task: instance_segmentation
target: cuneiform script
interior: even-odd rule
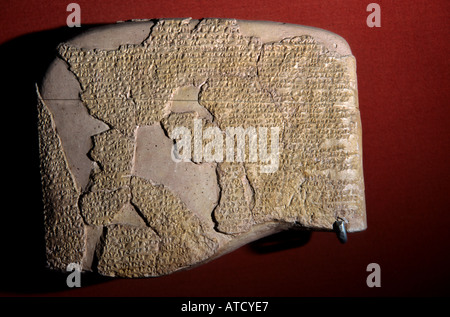
[[[81,261],[84,251],[84,226],[103,228],[97,247],[98,271],[104,275],[133,277],[163,275],[207,260],[220,251],[223,245],[265,223],[289,223],[313,229],[330,229],[337,218],[356,219],[355,229],[365,214],[361,157],[361,133],[353,56],[342,56],[328,49],[309,34],[286,38],[277,42],[263,43],[258,37],[242,35],[237,20],[219,19],[206,19],[193,23],[191,19],[157,20],[145,42],[134,45],[123,45],[114,50],[84,49],[66,44],[59,45],[59,54],[79,81],[82,92],[80,97],[90,115],[108,125],[110,129],[93,137],[93,147],[88,155],[96,164],[85,192],[77,192],[72,185],[55,130],[49,122],[50,118],[41,101],[41,148],[52,152],[53,164],[44,159],[43,174],[59,181],[47,186],[45,200],[59,202],[52,205],[50,214],[62,214],[49,220],[56,231],[67,229],[57,241],[52,230],[46,234],[52,236],[50,249],[61,250],[50,258],[52,264]],[[260,162],[244,161],[207,163],[197,162],[182,162],[175,168],[204,171],[208,176],[201,180],[188,179],[190,186],[176,182],[177,175],[192,175],[161,169],[153,174],[145,170],[140,154],[150,155],[153,161],[170,160],[170,151],[159,156],[151,152],[163,151],[177,140],[171,139],[172,130],[181,125],[194,132],[193,119],[201,119],[204,127],[216,127],[224,132],[228,128],[279,127],[278,167],[276,171],[267,174],[261,171]],[[61,189],[67,191],[67,198],[60,200],[50,194]],[[125,221],[124,213],[132,214],[135,220]],[[184,192],[196,187],[204,190]],[[268,148],[274,140],[269,137]],[[144,142],[157,138],[161,141]]]

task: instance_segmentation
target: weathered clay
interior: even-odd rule
[[[348,233],[366,229],[360,113],[358,106],[356,62],[347,43],[340,37],[324,30],[288,24],[224,19],[168,19],[166,20],[125,22],[94,29],[58,46],[59,55],[50,67],[38,92],[40,151],[48,264],[50,268],[65,270],[69,263],[78,263],[86,270],[94,270],[104,275],[130,277],[159,276],[206,262],[259,238],[286,229],[331,230],[338,219],[345,220]]]

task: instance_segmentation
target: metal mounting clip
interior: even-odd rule
[[[333,225],[334,232],[335,231],[339,241],[342,243],[346,243],[348,239],[347,238],[346,223],[348,223],[349,222],[345,219],[340,217],[339,216]]]

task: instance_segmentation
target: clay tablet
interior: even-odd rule
[[[331,230],[338,219],[345,220],[347,232],[365,230],[366,224],[362,156],[361,126],[357,91],[356,62],[347,43],[340,37],[324,30],[288,24],[227,19],[170,19],[126,22],[93,29],[59,46],[57,55],[38,90],[38,109],[40,152],[48,267],[63,270],[72,262],[107,276],[135,277],[160,276],[206,262],[259,238],[285,229]]]

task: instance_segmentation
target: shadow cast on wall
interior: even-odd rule
[[[3,164],[3,179],[5,183],[3,189],[4,205],[2,215],[2,229],[0,235],[2,260],[0,265],[2,276],[0,288],[2,292],[26,294],[55,292],[69,289],[66,283],[67,274],[50,270],[45,267],[45,248],[41,191],[37,127],[37,99],[35,85],[40,83],[49,65],[55,57],[57,45],[97,25],[90,25],[79,28],[64,27],[57,29],[28,34],[14,39],[0,45],[0,58],[2,79],[0,87],[3,117],[3,135],[4,145],[2,150]],[[250,249],[259,254],[274,252],[304,245],[310,240],[311,232],[287,231],[250,243]],[[112,280],[93,273],[87,273],[82,276],[82,287]]]
[[[57,29],[29,34],[16,38],[0,45],[0,58],[2,79],[0,87],[2,108],[4,145],[2,150],[3,162],[3,178],[5,182],[3,193],[5,205],[2,212],[1,249],[2,259],[1,264],[2,280],[0,284],[0,291],[16,293],[43,293],[67,289],[65,274],[48,270],[45,266],[45,250],[40,178],[37,126],[37,101],[35,84],[39,84],[49,65],[54,58],[58,44],[94,26],[90,25],[79,28],[64,27]],[[102,280],[88,274],[83,279],[83,284],[96,283]]]
[[[249,244],[250,249],[254,252],[258,254],[264,254],[277,252],[289,249],[296,248],[306,245],[311,239],[312,231],[304,230],[286,230],[255,241]]]

